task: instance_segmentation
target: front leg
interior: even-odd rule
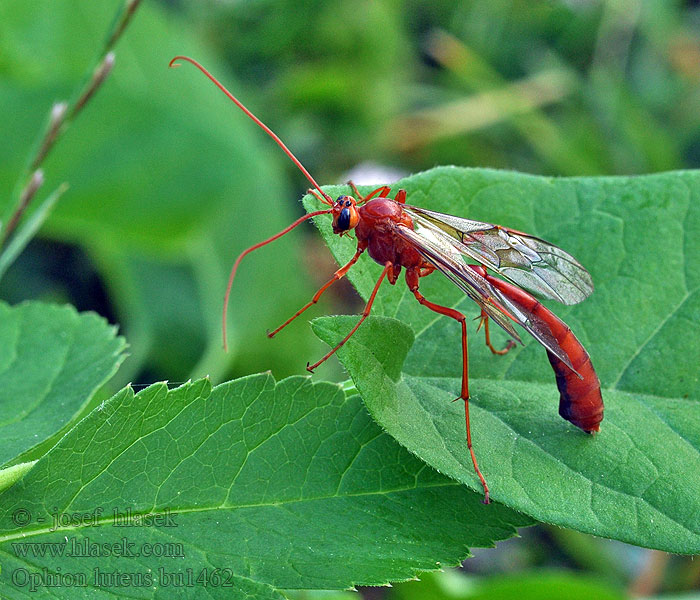
[[[316,293],[309,302],[300,309],[292,316],[281,325],[274,330],[267,333],[268,337],[272,338],[280,331],[309,308],[318,302],[321,296],[331,285],[345,276],[352,266],[356,263],[360,256],[367,246],[366,242],[360,242],[354,255],[347,264],[336,271],[329,281],[324,284]]]
[[[356,186],[353,181],[348,181],[348,185],[349,185],[354,195],[357,200],[358,205],[365,203],[374,197],[387,197],[390,191],[390,186],[383,186],[374,190],[366,196],[362,195]]]
[[[348,184],[357,200],[358,205],[365,203],[374,197],[383,198],[387,197],[391,190],[390,186],[383,186],[376,189],[366,196],[363,196],[359,191],[354,182],[349,181]],[[401,204],[405,204],[407,193],[405,189],[399,189],[394,198],[395,201]]]
[[[370,313],[372,305],[381,284],[387,274],[391,272],[393,266],[391,262],[387,262],[372,292],[361,317],[355,326],[351,330],[336,346],[317,362],[312,365],[307,364],[307,370],[312,373],[315,369],[329,358],[341,347],[345,344],[348,340],[357,330]]]

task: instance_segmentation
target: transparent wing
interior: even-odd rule
[[[520,324],[541,344],[570,368],[575,371],[567,355],[560,347],[547,324],[525,308],[505,295],[477,273],[465,263],[462,251],[456,247],[455,238],[429,223],[416,231],[404,226],[397,226],[397,234],[410,244],[427,260],[461,289],[484,310],[487,315],[500,326],[514,339],[520,342],[520,338],[513,326],[513,322]]]
[[[551,299],[570,305],[580,302],[592,293],[593,287],[591,276],[579,262],[566,252],[542,239],[497,225],[475,221],[411,206],[404,207],[417,225],[440,231],[451,239],[453,247],[461,253],[495,271],[513,283],[542,298]]]

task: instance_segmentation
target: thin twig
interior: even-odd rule
[[[67,120],[67,122],[71,121],[82,109],[89,101],[104,82],[114,66],[115,60],[115,53],[110,51],[105,56],[95,69],[91,78],[83,91],[78,98],[73,107]]]
[[[105,54],[109,52],[115,45],[130,22],[139,5],[142,0],[127,0],[125,7],[108,39],[105,49]]]
[[[50,112],[49,125],[31,166],[31,169],[36,169],[44,160],[50,151],[59,135],[60,129],[64,122],[68,107],[67,102],[60,102],[54,104]]]
[[[37,169],[32,175],[24,189],[20,195],[20,200],[17,208],[8,222],[2,234],[2,240],[0,243],[0,247],[3,246],[16,227],[36,193],[44,182],[44,175],[42,169]]]
[[[0,235],[0,249],[5,247],[27,210],[37,191],[43,182],[43,172],[39,169],[52,149],[73,120],[91,99],[104,82],[113,68],[115,61],[115,55],[112,49],[117,42],[132,19],[141,0],[125,0],[121,10],[117,15],[92,75],[72,103],[60,102],[53,105],[49,117],[49,122],[37,145],[32,157],[27,162],[27,166],[18,179],[13,196],[16,200],[7,204],[13,210],[7,219],[7,224]],[[56,198],[63,192],[62,187]]]
[[[27,218],[23,220],[15,233],[9,240],[6,246],[0,254],[0,279],[9,267],[24,249],[31,239],[37,232],[60,197],[68,188],[67,184],[63,183],[46,198],[40,204]]]

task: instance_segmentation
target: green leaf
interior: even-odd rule
[[[348,591],[332,590],[285,590],[285,597],[289,600],[362,600],[362,597],[359,592],[347,590]]]
[[[476,453],[495,499],[540,520],[598,535],[681,553],[700,553],[700,452],[700,415],[698,407],[700,348],[700,267],[700,173],[672,173],[634,178],[551,179],[497,171],[440,168],[404,180],[393,186],[407,188],[409,203],[528,231],[556,243],[577,257],[591,272],[597,291],[579,307],[552,306],[587,348],[601,380],[606,411],[599,435],[586,436],[557,416],[558,392],[544,350],[531,338],[505,356],[492,356],[471,326],[470,375],[473,437]],[[458,324],[420,307],[402,282],[382,287],[372,312],[401,319],[370,319],[338,354],[372,414],[387,432],[433,467],[479,491],[479,485],[465,447],[463,406],[450,402],[460,393],[461,359]],[[421,280],[421,291],[430,300],[459,308],[476,317],[478,309],[444,278],[434,275]],[[357,318],[319,319],[314,328],[327,343],[335,344]],[[370,260],[360,261],[351,279],[366,298],[380,271]],[[333,236],[322,221],[319,225],[340,263],[353,254],[351,243]],[[398,377],[397,370],[412,336],[405,324],[416,334]]]
[[[31,302],[12,307],[0,302],[0,405],[3,409],[3,417],[0,426],[0,464],[24,462],[38,458],[55,443],[59,430],[64,430],[83,416],[83,410],[95,393],[116,371],[124,357],[125,342],[105,320],[92,313],[78,314],[71,306],[57,306]]]
[[[270,375],[261,373],[212,388],[206,379],[168,391],[166,384],[156,384],[136,395],[127,387],[74,427],[25,477],[0,496],[0,547],[6,555],[0,581],[3,597],[18,597],[10,582],[13,572],[20,568],[93,574],[94,569],[153,573],[154,597],[170,597],[172,591],[158,571],[199,573],[204,569],[229,569],[237,597],[246,596],[239,588],[243,583],[255,590],[316,588],[341,589],[357,584],[375,585],[414,577],[416,573],[459,563],[468,553],[467,545],[487,545],[514,534],[515,528],[532,522],[504,507],[482,505],[479,496],[428,468],[380,430],[366,412],[358,396],[347,399],[339,386],[296,376],[276,384]],[[120,543],[124,535],[135,552],[145,544],[175,544],[176,561],[162,557],[68,556],[71,544]],[[152,526],[117,527],[112,517],[115,512],[160,520]],[[66,548],[64,556],[38,556],[37,547],[49,548],[48,542]],[[54,514],[72,522],[53,532]]]
[[[202,49],[190,20],[158,3],[142,2],[116,48],[116,65],[106,82],[54,148],[45,165],[46,189],[53,189],[65,180],[71,184],[42,229],[50,239],[82,247],[101,275],[124,334],[130,339],[131,356],[118,375],[124,383],[145,370],[184,381],[202,359],[195,371],[222,379],[235,361],[236,372],[249,374],[278,363],[285,375],[302,371],[312,344],[320,349],[321,344],[301,328],[270,343],[264,330],[282,322],[314,292],[306,284],[301,262],[294,252],[294,233],[278,241],[273,249],[256,252],[242,264],[233,294],[230,313],[230,355],[221,353],[221,303],[232,262],[241,250],[275,233],[294,220],[298,207],[284,174],[285,155],[191,64],[169,70],[169,60],[180,53],[196,57],[257,111],[259,90],[237,84],[224,62]],[[0,145],[0,214],[7,203],[30,148],[54,101],[69,98],[91,69],[122,0],[97,2],[37,0],[31,7],[24,1],[10,0],[0,3],[0,113],[16,117],[0,120],[0,137],[13,142]],[[25,299],[32,289],[34,272],[26,273],[3,297]],[[286,294],[269,294],[271,281]]]
[[[9,243],[0,253],[0,279],[9,267],[34,236],[45,221],[54,205],[65,191],[68,186],[62,185],[52,192],[26,220],[20,224],[19,228],[10,239]]]
[[[515,574],[501,574],[491,577],[475,577],[452,571],[427,574],[418,583],[410,582],[400,584],[394,587],[388,596],[388,600],[422,600],[426,598],[433,600],[486,600],[496,598],[500,600],[539,600],[543,598],[550,600],[588,600],[592,598],[603,600],[622,600],[629,597],[623,590],[597,578],[564,571],[539,570]]]
[[[4,490],[12,486],[17,481],[23,477],[34,465],[37,461],[32,461],[28,462],[22,462],[0,470],[0,491]]]

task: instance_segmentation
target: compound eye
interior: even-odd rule
[[[350,212],[349,208],[344,208],[340,213],[338,217],[337,224],[337,228],[340,230],[345,231],[350,228]]]

